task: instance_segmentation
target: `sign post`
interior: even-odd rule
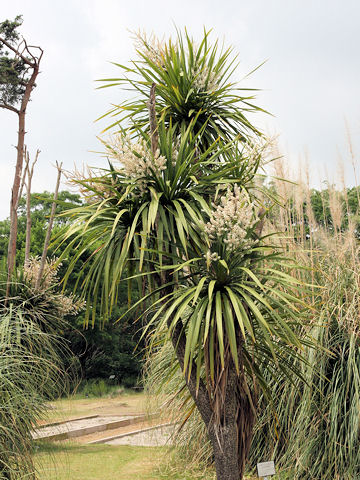
[[[271,476],[276,474],[274,461],[269,461],[271,462],[262,462],[257,464],[257,469],[258,477],[262,478],[265,480],[269,480],[268,476]]]

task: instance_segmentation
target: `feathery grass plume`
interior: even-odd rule
[[[6,309],[1,308],[0,313],[0,478],[8,480],[33,479],[38,478],[32,457],[34,443],[32,439],[31,433],[38,420],[43,419],[46,414],[46,403],[50,398],[55,398],[63,392],[66,384],[66,378],[62,370],[59,352],[66,348],[58,337],[44,332],[41,326],[19,308],[9,304]]]
[[[45,265],[39,286],[35,285],[40,267],[40,259],[37,257],[31,257],[22,270],[17,272],[17,282],[13,281],[9,288],[10,295],[9,297],[12,305],[21,309],[22,313],[30,319],[41,326],[46,333],[57,334],[66,324],[64,318],[69,315],[75,315],[84,308],[85,302],[81,300],[71,293],[67,294],[62,293],[59,288],[58,270],[61,265],[57,259],[47,259]],[[0,297],[0,307],[6,311],[6,306],[5,297]]]
[[[289,471],[292,479],[327,479],[350,480],[360,476],[359,410],[360,402],[360,344],[359,337],[360,299],[359,291],[360,271],[360,254],[355,225],[352,217],[359,207],[349,206],[348,192],[342,179],[342,193],[328,182],[327,189],[319,193],[311,189],[308,177],[306,181],[294,187],[287,199],[291,206],[285,227],[287,234],[283,242],[295,258],[301,258],[310,268],[301,272],[304,280],[318,285],[322,288],[313,290],[312,305],[315,309],[310,334],[318,341],[319,349],[307,352],[308,364],[303,365],[304,376],[308,379],[308,384],[301,388],[299,384],[269,381],[275,395],[277,405],[276,414],[265,405],[258,420],[252,447],[251,459],[254,466],[258,458],[275,458],[281,469]],[[283,225],[285,213],[276,212],[272,220]]]
[[[40,284],[36,285],[41,261],[37,258],[30,258],[22,271],[17,271],[17,281],[10,284],[10,294],[6,302],[4,294],[5,284],[0,284],[0,382],[0,478],[8,480],[33,479],[39,478],[32,457],[34,446],[31,433],[38,421],[46,417],[48,401],[66,392],[70,381],[75,381],[71,367],[65,373],[64,361],[72,355],[65,341],[61,338],[60,333],[67,328],[66,316],[75,314],[84,306],[72,295],[68,296],[58,292],[58,279],[57,274],[59,266],[55,259],[46,261]]]

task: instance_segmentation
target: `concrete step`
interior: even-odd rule
[[[34,439],[61,440],[78,437],[94,433],[123,427],[141,422],[150,418],[153,418],[157,415],[151,416],[146,415],[125,415],[121,416],[107,415],[98,415],[78,418],[62,422],[56,422],[52,424],[47,424],[36,429],[32,434]]]
[[[171,437],[175,431],[175,423],[165,423],[163,424],[157,425],[113,436],[111,436],[88,442],[88,444],[97,444],[122,445],[156,446],[169,445],[171,444]]]

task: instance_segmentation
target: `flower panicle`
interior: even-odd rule
[[[204,226],[204,231],[208,236],[211,243],[220,241],[225,244],[228,251],[232,251],[241,246],[245,247],[252,243],[251,239],[247,238],[248,232],[254,222],[254,206],[251,201],[247,192],[235,184],[234,187],[228,186],[226,194],[221,197],[219,204],[215,206],[208,222]]]
[[[37,295],[45,295],[49,301],[53,303],[58,313],[62,316],[71,315],[75,315],[85,307],[85,301],[79,299],[72,294],[66,295],[62,293],[57,293],[55,287],[59,284],[58,272],[61,265],[56,258],[50,259],[46,259],[39,286],[37,282],[40,270],[41,260],[39,257],[31,257],[24,266],[24,279],[30,288]]]
[[[212,92],[216,91],[219,87],[219,81],[217,72],[212,71],[208,65],[204,65],[201,69],[195,68],[192,72],[193,82],[193,86],[196,90],[206,92]]]
[[[146,32],[139,30],[133,34],[134,45],[139,54],[148,58],[152,62],[158,66],[163,68],[164,61],[164,57],[166,53],[167,48],[167,44],[164,39],[159,39],[154,33],[148,34]]]
[[[154,174],[159,175],[166,169],[167,160],[162,154],[161,156],[158,148],[154,155],[153,155],[146,142],[145,139],[140,139],[136,142],[132,142],[130,136],[118,136],[113,140],[110,154],[112,158],[121,164],[121,171],[125,176],[136,180],[141,191],[146,189],[147,182],[146,178]]]

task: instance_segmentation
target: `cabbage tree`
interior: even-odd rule
[[[209,37],[206,31],[201,42],[196,45],[188,34],[178,34],[177,40],[164,43],[139,37],[138,59],[129,67],[118,65],[122,72],[122,77],[105,80],[105,86],[120,85],[135,90],[137,98],[113,109],[110,113],[116,120],[117,133],[105,143],[110,167],[76,179],[87,199],[86,205],[68,211],[73,223],[59,240],[67,244],[68,252],[76,246],[78,254],[72,259],[65,281],[76,264],[87,254],[88,260],[83,266],[84,276],[80,286],[88,306],[88,319],[96,320],[98,302],[104,319],[116,303],[119,284],[122,280],[138,282],[141,299],[129,308],[139,311],[145,335],[154,342],[165,329],[183,373],[185,382],[206,427],[213,449],[217,478],[223,480],[240,480],[243,476],[256,416],[259,392],[263,390],[270,402],[271,395],[265,378],[298,375],[290,358],[299,358],[302,346],[299,334],[304,291],[291,274],[293,266],[262,232],[266,214],[272,203],[261,205],[257,195],[256,180],[261,163],[263,145],[260,134],[246,117],[248,111],[260,110],[232,79],[236,64],[230,51],[209,43]]]

